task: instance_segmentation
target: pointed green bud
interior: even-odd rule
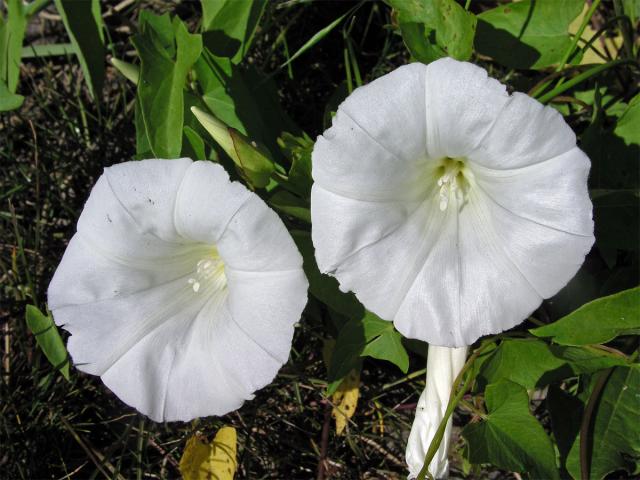
[[[213,116],[196,107],[190,109],[202,125],[239,168],[241,172],[248,182],[255,187],[261,188],[266,186],[269,182],[271,175],[275,168],[273,163],[266,153],[238,131],[228,126]]]

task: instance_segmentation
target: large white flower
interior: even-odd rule
[[[48,299],[55,321],[72,334],[67,345],[76,367],[85,372],[99,376],[120,399],[157,421],[188,420],[198,416],[221,415],[239,407],[253,392],[269,383],[288,357],[294,327],[306,303],[307,281],[302,270],[302,259],[281,220],[259,197],[237,182],[232,182],[222,167],[211,162],[155,159],[120,164],[106,169],[93,189],[78,222],[77,229],[49,286]]]
[[[545,299],[556,293],[575,274],[593,243],[592,208],[586,182],[591,162],[576,145],[576,138],[559,113],[518,92],[510,96],[503,85],[489,77],[483,68],[446,58],[427,65],[417,64],[406,65],[354,91],[339,107],[331,128],[318,138],[313,152],[312,237],[320,270],[337,277],[343,291],[353,291],[369,310],[393,322],[404,335],[442,346],[471,345],[479,336],[502,331],[522,321]]]

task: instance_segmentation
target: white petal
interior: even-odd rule
[[[373,139],[402,160],[412,161],[425,156],[424,80],[426,67],[419,63],[413,63],[399,68],[354,91],[340,106],[338,110],[345,113]]]
[[[232,319],[225,301],[213,298],[192,321],[184,323],[172,323],[156,331],[124,356],[103,377],[104,382],[127,403],[158,421],[189,420],[196,417],[211,415],[221,415],[239,407],[244,401],[253,398],[253,392],[270,383],[281,365],[243,332]],[[153,362],[165,360],[159,366]]]
[[[313,242],[320,247],[316,251],[316,259],[321,272],[332,272],[350,255],[370,245],[391,234],[410,218],[408,217],[419,208],[422,202],[396,201],[378,201],[374,202],[351,199],[331,192],[314,183],[311,195],[311,213],[313,221],[312,232]]]
[[[64,306],[53,309],[54,321],[72,334],[68,343],[68,349],[76,365],[83,371],[96,375],[102,375],[117,361],[140,341],[166,323],[184,325],[199,312],[207,301],[207,297],[194,293],[187,283],[188,278],[184,277],[131,294],[92,302]]]
[[[469,158],[474,162],[492,169],[513,169],[545,161],[560,155],[574,148],[576,144],[576,136],[564,120],[561,114],[551,107],[546,107],[530,97],[521,93],[517,92],[512,95],[489,132],[478,147],[468,154]]]
[[[488,171],[475,176],[485,195],[486,214],[499,238],[505,252],[540,295],[544,298],[550,297],[567,284],[580,267],[594,242],[592,212],[586,181],[589,169],[589,160],[579,149],[575,147],[568,152],[548,161],[525,168],[509,171]]]
[[[314,183],[326,189],[350,198],[375,201],[409,199],[418,197],[424,192],[426,171],[424,167],[427,161],[424,150],[424,137],[420,138],[422,153],[410,158],[399,157],[362,129],[341,107],[332,120],[332,126],[317,139],[312,156],[312,172]]]
[[[371,238],[366,239],[368,243],[353,251],[336,265],[328,269],[330,263],[321,265],[321,271],[334,275],[340,281],[340,288],[344,291],[353,291],[361,302],[371,311],[384,319],[391,320],[395,315],[416,275],[421,267],[420,259],[436,242],[445,217],[438,209],[437,202],[431,198],[415,209],[410,217],[395,228],[391,228],[373,242],[373,235],[377,225],[386,225],[385,220],[388,211],[382,208],[376,218],[370,214],[371,223],[366,227]],[[316,258],[321,264],[338,250],[333,245],[351,241],[345,237],[332,239],[327,232],[331,232],[334,227],[326,216],[323,223],[313,223],[312,236],[316,252]],[[354,222],[360,212],[366,211],[360,206],[343,202],[337,204],[345,209],[339,213],[328,197],[322,202],[317,202],[318,211],[326,208],[330,212],[335,212],[336,218],[343,218],[350,222]],[[346,223],[342,228],[346,235],[354,234]],[[373,206],[380,208],[380,203]]]
[[[173,213],[176,195],[171,189],[177,191],[186,169],[192,162],[187,159],[167,161],[146,160],[121,164],[106,169],[93,188],[78,221],[78,230],[70,242],[50,284],[48,293],[49,307],[53,309],[64,305],[90,302],[132,293],[169,281],[187,273],[198,259],[201,247],[178,235],[173,226]],[[135,183],[135,179],[141,180],[139,186]],[[147,180],[149,174],[154,182]]]
[[[406,461],[410,472],[409,479],[416,478],[422,468],[427,451],[440,423],[444,417],[455,378],[463,367],[466,359],[467,347],[457,348],[441,347],[430,345],[428,352],[426,382],[425,389],[419,399],[406,450]],[[449,469],[448,455],[451,439],[452,418],[449,418],[442,441],[429,466],[429,472],[437,479],[447,478]]]
[[[450,58],[442,58],[428,65],[425,81],[425,88],[427,143],[427,150],[430,158],[438,159],[447,156],[454,158],[465,156],[479,144],[498,118],[509,97],[504,86],[495,80],[488,77],[485,70],[470,63],[456,61]],[[412,100],[419,101],[418,96]]]
[[[253,195],[241,184],[237,182],[231,182],[228,175],[222,166],[206,161],[198,161],[193,163],[186,173],[177,196],[175,212],[175,225],[178,231],[185,237],[191,240],[209,244],[217,243],[231,219],[242,205]]]
[[[130,250],[136,247],[143,249],[140,255],[148,258],[141,258],[128,252],[128,256],[121,256],[102,250],[79,233],[72,238],[48,288],[48,304],[50,309],[56,309],[64,306],[88,303],[124,296],[149,289],[187,275],[192,272],[197,261],[205,255],[201,246],[178,248],[174,245],[164,245],[156,239],[146,242],[151,237],[132,230],[120,238],[128,245],[122,248]],[[150,257],[150,251],[156,251],[156,257]],[[162,248],[162,253],[158,253],[158,248]]]
[[[121,163],[105,169],[105,176],[115,196],[139,227],[141,231],[158,237],[169,242],[182,242],[183,240],[176,231],[174,224],[174,209],[178,190],[186,171],[191,167],[192,161],[186,158],[169,161],[161,159],[153,159]],[[80,223],[77,229],[82,230]]]
[[[308,283],[302,269],[279,272],[252,272],[240,271],[227,268],[226,272],[229,293],[228,304],[230,314],[239,328],[258,345],[282,365],[288,360],[295,323],[300,320],[300,315],[306,304]]]
[[[473,196],[458,215],[450,214],[434,246],[428,250],[426,257],[416,261],[422,268],[393,319],[398,331],[411,338],[419,338],[435,345],[459,347],[472,344],[478,337],[503,331],[521,322],[540,304],[542,298],[509,257],[487,214],[483,199]]]
[[[293,240],[278,215],[272,210],[256,195],[252,194],[240,207],[230,220],[217,244],[220,254],[228,266],[233,269],[258,272],[296,270],[300,270],[302,265],[302,257],[298,251]]]
[[[587,182],[590,166],[589,158],[576,146],[557,156],[529,166],[510,170],[498,170],[483,168],[472,164],[472,169],[479,187],[498,205],[518,216],[547,227],[580,236],[589,236],[593,235],[592,206],[588,193]]]

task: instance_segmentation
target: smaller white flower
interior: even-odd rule
[[[156,421],[186,420],[207,415],[221,415],[236,409],[256,391],[269,383],[288,358],[294,327],[305,305],[308,284],[302,269],[302,258],[281,220],[259,197],[237,182],[231,182],[221,165],[182,158],[177,160],[148,160],[124,163],[106,169],[95,185],[79,219],[77,229],[49,286],[48,301],[56,323],[72,333],[67,347],[77,369],[99,376],[120,399]]]
[[[455,348],[441,347],[430,344],[428,352],[426,382],[425,388],[418,401],[415,418],[412,427],[406,449],[406,461],[410,472],[408,478],[415,479],[422,468],[428,448],[444,416],[454,381],[466,361],[467,347]],[[452,419],[449,418],[443,438],[439,448],[429,466],[429,471],[436,479],[447,478],[449,469],[448,456],[451,437]]]

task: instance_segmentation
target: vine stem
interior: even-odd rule
[[[598,7],[601,0],[594,0],[591,5],[583,19],[580,26],[578,30],[574,36],[573,40],[569,48],[565,52],[561,60],[556,69],[556,71],[561,71],[573,53],[587,25],[590,21],[595,11]]]
[[[583,416],[580,429],[580,462],[581,480],[589,480],[589,460],[588,443],[589,433],[592,415],[601,393],[613,369],[609,368],[600,372],[586,406]]]
[[[580,83],[608,69],[624,64],[636,64],[634,60],[629,60],[619,59],[606,64],[598,65],[587,70],[573,78],[558,86],[551,91],[539,98],[538,101],[542,103],[546,103],[567,90]]]
[[[467,376],[462,387],[456,393],[456,388],[460,383],[469,369],[477,358],[493,341],[488,341],[477,349],[469,358],[453,382],[453,387],[449,399],[445,413],[428,448],[423,465],[417,476],[417,480],[425,480],[425,478],[433,480],[433,476],[429,472],[428,468],[442,441],[448,421],[460,400],[466,392],[472,378],[471,374]]]

